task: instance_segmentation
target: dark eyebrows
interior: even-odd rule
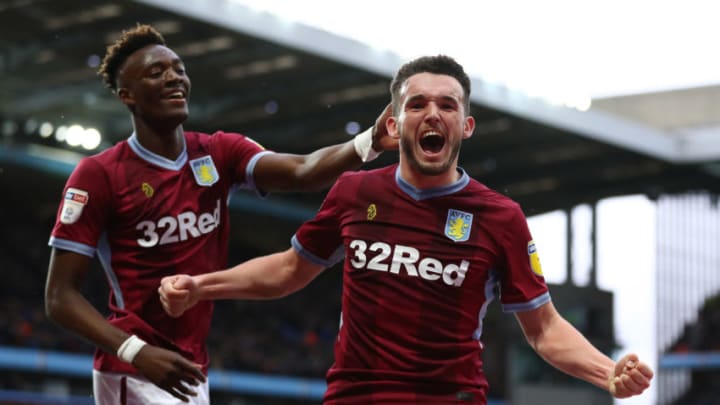
[[[418,94],[408,98],[405,103],[408,104],[419,101],[429,99],[423,94]],[[447,96],[443,96],[439,97],[442,101],[446,102],[450,102],[454,104],[461,104],[462,100],[455,97],[446,95]]]
[[[156,67],[162,67],[166,65],[165,61],[161,60],[158,60],[146,66],[143,70],[148,70],[152,69]],[[170,61],[170,65],[175,66],[184,66],[183,60],[178,57],[174,58]]]
[[[407,99],[405,104],[409,104],[420,100],[424,100],[425,99],[424,95],[420,94],[409,97],[408,99]]]
[[[449,96],[442,96],[441,99],[445,101],[451,102],[454,104],[461,104],[462,102],[461,100],[455,97]]]

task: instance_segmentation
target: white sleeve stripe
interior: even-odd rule
[[[502,310],[507,313],[527,311],[535,309],[551,301],[551,298],[549,292],[546,292],[541,295],[529,301],[522,303],[502,304]]]
[[[48,245],[55,248],[71,251],[80,254],[93,258],[95,256],[96,248],[85,244],[72,241],[66,239],[58,238],[51,236]]]

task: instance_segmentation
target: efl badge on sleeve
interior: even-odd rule
[[[89,199],[89,195],[86,191],[74,188],[68,188],[65,194],[60,219],[61,223],[66,224],[71,224],[76,222],[79,218],[83,210]]]
[[[472,214],[453,209],[449,209],[444,232],[447,237],[456,242],[461,242],[469,240],[471,226],[473,218]]]
[[[189,163],[195,178],[198,185],[209,187],[216,183],[219,179],[219,175],[210,155],[196,159],[192,160]]]
[[[531,268],[534,273],[539,276],[543,276],[543,274],[540,262],[539,257],[535,243],[531,240],[528,244],[527,249]]]

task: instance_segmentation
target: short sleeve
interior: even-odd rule
[[[500,292],[502,309],[506,312],[514,312],[532,310],[550,301],[550,296],[543,275],[537,250],[528,227],[526,219],[519,206],[514,203],[513,211],[505,228],[504,237],[501,242],[504,262],[504,267],[500,273]]]
[[[253,171],[259,158],[272,152],[268,151],[261,145],[249,137],[235,133],[216,132],[211,137],[214,147],[222,160],[221,165],[229,171],[230,178],[234,179],[234,182],[239,188],[252,190],[260,192],[257,188],[254,182]]]
[[[341,177],[333,186],[328,193],[315,217],[305,222],[298,230],[292,238],[292,245],[301,255],[313,263],[328,267],[332,266],[343,258],[344,253],[340,222],[340,214],[339,209],[342,203],[340,199]]]
[[[99,163],[91,158],[84,158],[78,164],[69,177],[64,187],[49,245],[55,247],[93,257],[98,241],[105,229],[112,202],[112,192],[105,171]]]

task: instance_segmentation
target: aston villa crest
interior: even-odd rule
[[[219,175],[210,155],[192,160],[189,163],[197,183],[201,186],[211,186],[219,180]]]
[[[456,242],[461,242],[469,240],[471,226],[473,218],[472,214],[453,209],[449,209],[444,232],[447,237]]]

